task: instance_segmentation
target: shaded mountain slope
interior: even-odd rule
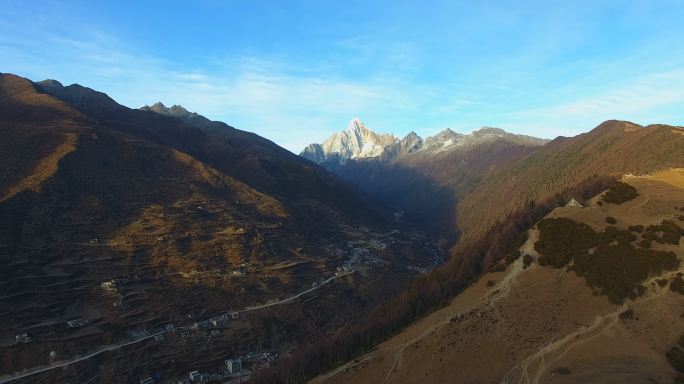
[[[108,345],[132,341],[167,324],[188,327],[189,336],[174,332],[162,345],[151,339],[78,363],[69,370],[52,370],[32,376],[31,382],[81,382],[94,377],[103,382],[136,382],[155,371],[170,377],[186,376],[189,369],[216,369],[228,357],[264,350],[282,353],[355,320],[403,286],[423,268],[430,268],[437,255],[421,234],[410,229],[345,181],[257,136],[237,130],[215,134],[155,112],[127,109],[101,93],[76,85],[65,87],[51,82],[38,84],[4,73],[0,77],[0,132],[5,139],[0,144],[0,229],[1,295],[0,359],[4,375],[45,365],[49,351],[56,351],[61,362]],[[197,322],[207,322],[213,314],[241,310],[290,297],[294,299],[243,314],[239,322],[225,323],[210,330],[192,326]],[[327,283],[301,298],[296,295],[323,281]],[[65,322],[76,318],[88,322],[72,329]],[[15,335],[28,334],[29,342],[15,343]],[[346,273],[337,279],[334,274],[345,267]],[[390,235],[388,227],[399,229]]]
[[[38,83],[42,89],[60,99],[74,104],[80,110],[92,115],[114,128],[184,152],[265,193],[296,201],[299,197],[311,197],[337,210],[351,220],[360,217],[364,220],[374,220],[380,223],[384,220],[382,211],[362,193],[354,191],[354,187],[303,160],[290,152],[255,134],[238,130],[220,122],[212,122],[196,114],[185,124],[178,119],[148,110],[135,110],[121,106],[102,93],[77,85],[64,87],[50,81]],[[221,125],[222,129],[203,131],[209,125]],[[198,120],[204,123],[195,125]]]
[[[458,202],[484,180],[517,162],[536,150],[546,141],[526,136],[511,134],[497,128],[483,128],[468,135],[458,134],[448,129],[424,140],[413,133],[392,145],[386,147],[382,155],[370,158],[351,159],[343,163],[322,161],[322,165],[354,183],[371,195],[392,206],[402,210],[409,216],[420,223],[434,234],[441,237],[445,244],[453,243],[459,231],[454,224]]]

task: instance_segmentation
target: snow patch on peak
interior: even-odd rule
[[[372,132],[372,130],[366,127],[366,126],[361,119],[357,117],[357,118],[352,119],[348,125],[348,126],[347,130],[351,132],[357,132],[368,131]]]

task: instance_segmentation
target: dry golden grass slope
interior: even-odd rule
[[[593,293],[582,278],[568,270],[543,267],[534,262],[527,268],[523,268],[522,259],[518,259],[503,272],[485,274],[477,282],[455,298],[448,306],[427,316],[364,356],[312,381],[316,383],[619,383],[672,383],[677,374],[664,356],[684,331],[684,296],[671,290],[668,286],[682,269],[665,272],[660,276],[651,276],[643,285],[647,288],[640,297],[626,301],[621,305],[613,304],[604,296]],[[591,200],[587,208],[557,208],[548,217],[565,217],[588,224],[596,230],[605,229],[607,216],[616,217],[618,229],[626,229],[630,225],[658,224],[664,219],[677,221],[681,212],[673,207],[684,205],[684,169],[674,169],[646,177],[628,177],[624,180],[638,189],[639,197],[620,205],[609,204],[597,205],[598,197]],[[684,258],[684,241],[677,245],[654,244],[654,249],[675,252],[680,261]],[[534,229],[520,251],[537,257],[534,245],[539,233]]]
[[[0,151],[3,155],[0,164],[0,203],[27,189],[36,191],[44,181],[53,176],[56,171],[59,160],[75,149],[78,138],[75,133],[80,123],[86,121],[85,117],[65,104],[47,95],[36,92],[25,79],[13,76],[0,76],[0,133],[4,139],[0,141]]]

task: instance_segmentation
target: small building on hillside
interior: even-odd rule
[[[31,340],[27,333],[23,333],[15,336],[16,342],[17,343],[27,343],[31,341]]]
[[[189,378],[191,382],[197,382],[201,381],[201,375],[199,371],[191,371],[189,374]]]
[[[578,208],[585,208],[583,207],[585,206],[580,203],[573,197],[574,198],[571,198],[565,206],[565,207]]]
[[[224,315],[226,314],[218,316],[210,319],[211,326],[218,327],[225,325],[228,321],[228,315]]]
[[[242,362],[240,358],[236,358],[238,359],[231,359],[225,360],[226,370],[231,374],[236,374],[241,372],[242,368]]]

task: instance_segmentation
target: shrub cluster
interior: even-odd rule
[[[626,298],[634,298],[645,290],[640,284],[652,275],[658,274],[665,270],[674,270],[680,265],[675,253],[657,251],[646,249],[651,244],[640,244],[643,248],[637,248],[630,244],[638,238],[629,231],[622,230],[610,225],[601,233],[597,233],[584,223],[579,223],[567,218],[548,218],[538,223],[540,241],[535,242],[535,248],[540,254],[539,263],[557,268],[563,267],[574,260],[573,270],[580,276],[584,277],[590,287],[600,290],[601,294],[606,295],[612,302],[620,303]],[[588,251],[594,247],[593,253]],[[669,231],[673,229],[668,224]]]
[[[623,320],[632,319],[634,318],[634,310],[631,308],[630,308],[619,314],[619,318]]]
[[[677,344],[667,351],[666,354],[667,359],[670,364],[678,373],[674,383],[680,383],[684,382],[684,334],[682,334],[679,339]]]
[[[638,244],[640,247],[645,248],[651,248],[651,241],[646,239],[642,239]]]
[[[619,204],[632,200],[638,196],[636,189],[632,186],[626,183],[622,182],[617,182],[609,188],[607,192],[604,194],[603,199],[606,203]]]
[[[587,225],[583,223],[578,223],[570,219],[564,218],[551,218],[542,220],[538,223],[539,235],[540,239],[534,245],[536,251],[540,254],[539,263],[542,265],[550,265],[556,268],[560,268],[566,265],[575,257],[596,245],[597,237],[595,232]]]
[[[508,253],[504,258],[505,264],[508,265],[509,265],[519,258],[521,256],[521,252],[520,251],[516,249]]]
[[[615,303],[621,303],[626,298],[634,299],[638,295],[643,294],[645,288],[639,284],[653,275],[661,274],[663,270],[673,270],[677,268],[679,263],[675,254],[671,252],[664,252],[634,247],[629,244],[619,243],[615,245],[599,245],[592,254],[585,253],[575,258],[574,269],[579,276],[583,276],[590,287],[600,289],[602,294],[608,296],[609,300]]]
[[[680,239],[684,234],[684,230],[675,223],[668,220],[663,220],[660,225],[652,225],[645,228],[645,233],[641,236],[646,240],[651,241],[655,241],[661,244],[669,244],[678,245]]]
[[[670,289],[673,291],[681,294],[684,295],[684,279],[680,276],[678,276],[674,278],[670,284]]]
[[[609,244],[615,241],[619,243],[628,243],[636,240],[637,236],[633,234],[629,231],[623,230],[611,225],[606,227],[603,233],[597,234],[599,243],[605,244]]]
[[[526,253],[523,257],[523,268],[525,269],[529,267],[532,263],[533,262],[533,258],[531,255],[527,254]]]

